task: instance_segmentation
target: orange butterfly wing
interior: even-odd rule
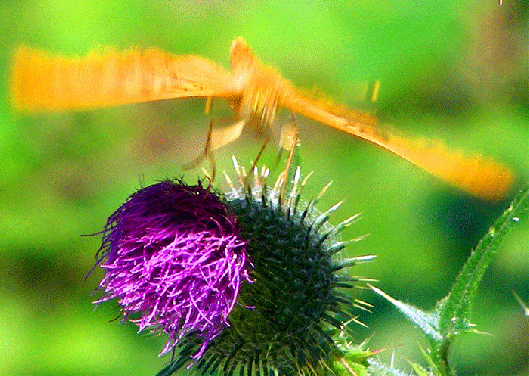
[[[513,173],[504,166],[492,160],[477,156],[466,156],[460,152],[449,149],[440,142],[431,142],[410,139],[383,131],[376,126],[376,119],[369,114],[344,110],[337,106],[309,99],[293,90],[283,100],[283,105],[291,110],[352,135],[369,141],[383,148],[396,154],[433,175],[462,189],[480,198],[490,200],[498,200],[505,196],[513,185]]]
[[[20,47],[16,52],[13,71],[11,99],[14,108],[26,111],[46,111],[90,108],[186,97],[223,97],[230,100],[234,97],[241,97],[245,90],[259,93],[258,88],[248,87],[248,74],[258,69],[266,79],[258,82],[262,86],[273,85],[280,98],[279,103],[265,101],[258,95],[254,95],[259,101],[252,108],[265,108],[273,112],[278,104],[312,119],[378,145],[396,154],[428,172],[477,196],[486,199],[501,199],[512,186],[513,176],[509,170],[499,163],[477,156],[468,157],[457,151],[450,150],[440,143],[429,143],[409,139],[382,131],[376,126],[377,120],[369,114],[344,109],[331,103],[312,100],[300,93],[287,81],[271,70],[263,68],[244,41],[240,37],[232,45],[231,55],[233,72],[231,76],[208,60],[197,56],[175,56],[156,49],[149,49],[144,52],[134,51],[119,53],[111,51],[101,55],[92,54],[84,58],[66,58],[53,56],[27,47]],[[237,102],[233,102],[234,108],[241,105]]]
[[[157,49],[149,49],[143,52],[133,50],[119,53],[112,51],[102,54],[93,53],[84,58],[68,58],[53,56],[41,51],[26,47],[19,47],[15,54],[11,87],[11,98],[13,107],[18,110],[29,111],[45,111],[92,108],[185,97],[223,97],[237,95],[238,91],[233,89],[232,81],[226,72],[209,60],[195,56],[176,56]]]

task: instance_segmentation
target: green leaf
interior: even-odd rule
[[[410,362],[410,364],[414,370],[417,375],[418,376],[432,376],[433,374],[423,367],[416,363],[414,363]]]
[[[412,363],[411,364],[414,369],[418,375],[419,376],[426,375],[431,376],[429,375],[436,376],[442,376],[442,374],[437,366],[435,360],[432,356],[432,352],[424,350],[421,346],[421,352],[429,367],[429,371],[424,368],[419,366],[419,365]]]
[[[336,375],[362,376],[369,376],[368,369],[367,371],[367,366],[359,363],[347,361],[345,357],[341,357],[333,363],[331,368]]]
[[[469,312],[484,274],[490,265],[500,243],[509,230],[516,226],[521,219],[526,213],[529,208],[529,185],[518,194],[509,207],[490,229],[486,235],[482,238],[475,249],[469,257],[467,261],[456,280],[448,296],[439,303],[436,310],[439,314],[440,319],[439,324],[440,333],[445,337],[464,332],[475,331],[472,324],[469,321]]]
[[[388,366],[379,362],[380,361],[373,359],[369,359],[370,366],[368,370],[371,376],[411,376],[411,373],[405,373],[393,367],[392,365]]]
[[[165,367],[160,371],[155,375],[157,376],[168,376],[172,375],[175,371],[172,364],[169,365]]]

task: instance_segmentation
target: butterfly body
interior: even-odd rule
[[[232,42],[230,53],[231,74],[234,85],[234,89],[240,92],[233,107],[240,119],[248,121],[255,119],[259,127],[267,128],[274,122],[278,108],[282,106],[284,97],[291,90],[290,83],[286,80],[277,72],[261,63],[254,55],[242,38],[239,38]]]

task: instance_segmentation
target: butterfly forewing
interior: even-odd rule
[[[93,53],[83,58],[66,58],[54,56],[28,47],[21,47],[16,51],[11,85],[12,89],[11,98],[13,107],[19,110],[30,111],[62,110],[92,108],[184,97],[220,97],[237,95],[226,72],[212,62],[198,56],[175,56],[156,49],[149,49],[143,52],[136,50],[121,52],[110,51],[103,54]]]

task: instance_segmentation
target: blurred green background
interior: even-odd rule
[[[495,0],[261,1],[62,1],[1,1],[0,5],[0,69],[2,73],[0,119],[0,375],[153,375],[170,360],[157,357],[165,338],[137,333],[135,325],[112,322],[120,312],[111,302],[94,309],[92,303],[99,295],[90,296],[102,274],[99,269],[88,278],[101,237],[82,236],[100,231],[108,216],[138,187],[169,177],[184,176],[189,183],[195,182],[201,171],[182,171],[181,165],[196,156],[203,146],[210,118],[221,124],[229,124],[229,110],[217,100],[211,117],[204,115],[204,100],[169,101],[79,112],[25,115],[12,112],[8,100],[9,67],[13,48],[22,43],[59,53],[81,55],[108,45],[117,49],[155,46],[174,53],[203,55],[228,67],[229,42],[242,35],[262,61],[275,67],[299,87],[320,89],[338,102],[375,111],[382,122],[408,136],[445,140],[449,146],[490,155],[512,167],[521,185],[529,179],[528,10],[525,0],[504,0],[501,7]],[[380,280],[376,285],[397,298],[427,309],[445,295],[468,254],[510,199],[491,205],[456,190],[381,149],[298,116],[305,173],[315,171],[305,192],[308,199],[330,180],[335,182],[319,204],[322,210],[343,199],[345,203],[333,219],[335,223],[361,211],[363,219],[346,230],[344,238],[371,235],[347,249],[350,255],[377,253],[376,262],[353,269],[353,273]],[[457,341],[450,356],[460,375],[529,375],[529,319],[513,297],[513,290],[529,303],[529,225],[521,222],[505,241],[483,283],[472,319],[486,335],[471,335]],[[374,304],[373,313],[358,313],[369,328],[355,328],[358,343],[368,337],[370,349],[385,349],[380,358],[387,361],[394,352],[399,368],[410,370],[407,360],[421,361],[419,347],[428,345],[402,316],[367,290],[360,297]],[[262,141],[246,137],[215,153],[218,170],[232,172],[230,158],[233,153],[246,165],[256,156]],[[357,93],[358,83],[379,79],[382,85],[377,103],[362,102]],[[273,161],[274,147],[269,147],[265,159]],[[217,184],[225,186],[220,173]]]

